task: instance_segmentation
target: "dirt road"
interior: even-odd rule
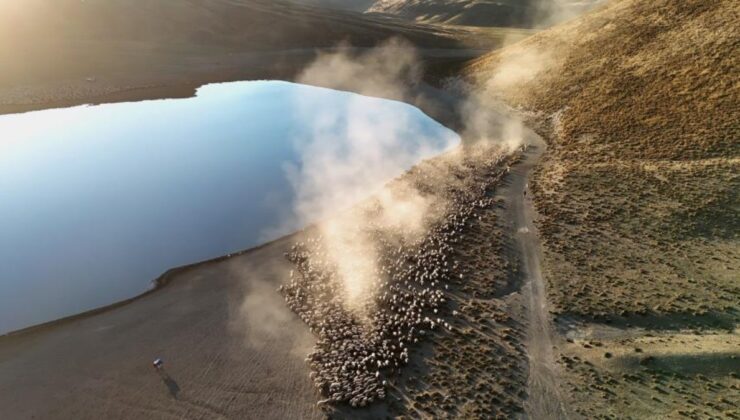
[[[521,275],[524,279],[522,292],[527,311],[528,324],[526,346],[529,361],[528,398],[525,408],[530,419],[556,419],[568,417],[559,386],[557,372],[558,368],[554,360],[552,342],[552,330],[548,312],[545,285],[541,270],[541,250],[539,237],[534,222],[535,212],[528,188],[528,182],[531,172],[540,160],[546,148],[544,141],[534,132],[526,130],[526,141],[531,145],[524,155],[524,160],[512,168],[509,178],[510,182],[506,188],[507,216],[511,222],[515,237],[514,243],[520,264]]]

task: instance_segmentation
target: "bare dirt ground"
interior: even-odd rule
[[[180,274],[165,288],[126,305],[100,314],[0,338],[0,417],[7,419],[52,418],[271,418],[321,418],[315,404],[317,396],[309,379],[307,366],[303,359],[313,343],[311,335],[291,313],[275,290],[286,277],[288,268],[283,257],[288,240],[282,240],[221,262],[197,266]],[[150,364],[158,356],[165,360],[165,374],[159,375]]]
[[[516,240],[521,260],[521,272],[525,279],[523,290],[528,309],[529,321],[525,346],[527,350],[529,375],[527,384],[528,388],[528,397],[525,407],[529,417],[534,419],[557,418],[568,418],[564,397],[561,394],[558,375],[559,367],[555,362],[552,337],[553,333],[543,274],[541,268],[542,256],[538,230],[534,223],[536,215],[528,185],[530,174],[539,162],[546,149],[546,144],[537,136],[532,135],[532,146],[525,155],[523,162],[513,168],[507,196],[510,207],[508,213],[516,230]]]
[[[145,69],[125,69],[121,71],[98,75],[93,83],[84,79],[55,80],[4,88],[0,87],[0,114],[6,114],[52,108],[101,103],[124,102],[153,99],[192,97],[197,88],[208,83],[267,79],[294,80],[301,70],[313,61],[319,52],[360,52],[368,49],[359,47],[316,49],[310,48],[269,51],[256,51],[218,55],[193,55],[186,58],[174,57],[165,65],[153,63]],[[476,49],[435,49],[418,50],[430,74],[436,69],[465,62],[482,54],[486,50]]]
[[[465,25],[485,27],[495,26],[528,28],[545,24],[552,24],[577,15],[593,7],[595,2],[591,0],[572,2],[544,2],[525,0],[513,1],[509,0],[497,1],[475,0],[380,0],[367,10],[371,13],[385,13],[402,17],[406,19],[422,22],[439,22],[456,25]]]
[[[373,47],[391,38],[402,38],[426,51],[425,63],[440,68],[472,58],[469,49],[477,49],[477,55],[502,45],[509,36],[508,29],[487,30],[424,24],[337,10],[323,9],[284,2],[261,0],[235,0],[131,1],[83,2],[76,0],[34,0],[30,2],[14,2],[0,6],[0,62],[4,63],[0,76],[0,113],[22,112],[37,109],[94,103],[191,96],[197,86],[212,82],[263,79],[290,79],[315,57],[316,51],[347,45],[359,48]]]

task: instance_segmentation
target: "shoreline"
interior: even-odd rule
[[[0,105],[0,116],[41,110],[88,105],[93,105],[152,100],[177,99],[194,97],[198,88],[208,84],[241,81],[257,81],[266,79],[233,80],[209,79],[204,81],[184,83],[177,85],[167,85],[147,87],[136,87],[102,95],[56,102],[18,105]],[[310,228],[316,223],[264,243],[229,254],[170,268],[151,281],[153,286],[134,296],[67,316],[32,325],[0,334],[0,339],[30,334],[78,320],[95,316],[130,304],[163,289],[171,283],[173,277],[189,270],[198,268],[225,261],[233,257],[242,256],[293,237]],[[451,113],[440,110],[450,108],[456,109],[460,98],[430,85],[424,83],[409,90],[414,94],[408,96],[415,101],[399,100],[419,109],[431,118],[459,135],[460,118],[456,111]],[[285,79],[269,79],[296,83],[295,77]],[[426,100],[418,100],[423,93]]]
[[[48,328],[52,328],[60,326],[70,322],[95,316],[130,304],[165,288],[172,282],[174,276],[180,275],[189,270],[204,267],[226,261],[232,258],[246,255],[260,250],[269,246],[274,245],[282,241],[286,241],[297,235],[301,234],[306,228],[299,230],[261,244],[232,253],[168,269],[160,275],[151,281],[152,286],[141,293],[134,296],[105,305],[71,315],[0,334],[0,341],[7,337],[16,337],[27,334],[32,334]]]
[[[353,47],[349,48],[324,48],[245,53],[239,56],[198,57],[205,61],[195,68],[179,68],[164,75],[157,71],[145,72],[137,78],[117,75],[104,76],[92,82],[76,79],[66,80],[47,87],[42,84],[23,86],[27,90],[47,89],[46,96],[59,97],[54,99],[24,100],[12,99],[12,92],[0,89],[0,116],[58,108],[163,99],[178,99],[194,97],[197,88],[207,84],[243,81],[278,80],[298,83],[297,79],[301,71],[320,54],[337,52],[360,53],[371,48]],[[482,56],[490,50],[467,48],[451,49],[418,49],[419,55],[425,68],[424,79],[432,84],[449,72],[449,66],[456,67]],[[409,104],[420,107],[417,103]]]
[[[43,417],[50,414],[61,415],[79,410],[114,418],[123,417],[129,400],[135,398],[138,406],[181,413],[182,417],[203,413],[200,407],[226,395],[223,387],[239,388],[235,403],[219,402],[217,412],[207,411],[211,416],[217,413],[262,413],[263,418],[319,418],[323,411],[315,404],[320,396],[309,378],[310,369],[303,359],[311,350],[316,339],[274,289],[285,282],[292,267],[284,258],[290,242],[312,228],[312,224],[298,231],[266,243],[234,253],[170,269],[154,280],[154,287],[134,297],[78,314],[19,330],[0,336],[0,361],[7,376],[34,378],[12,389],[4,401],[10,411]],[[521,308],[519,292],[515,291],[512,296],[494,300],[481,309],[493,319],[510,319],[495,325],[495,332],[485,338],[490,357],[504,357],[517,367],[510,372],[504,365],[498,368],[499,377],[513,375],[514,379],[487,378],[487,387],[516,387],[518,395],[502,409],[511,412],[520,410],[526,369],[521,339],[505,337],[525,335],[520,327],[527,319]],[[439,123],[459,134],[463,124],[458,108],[464,98],[454,93],[441,90],[428,83],[435,75],[426,74],[425,81],[409,88],[409,92],[402,101],[416,107]],[[157,378],[147,374],[150,357],[162,357],[172,365],[167,372],[184,384],[184,398],[165,399],[166,394]],[[482,277],[463,287],[461,299],[453,303],[470,323],[475,317],[473,305],[482,304],[478,295],[490,293],[488,281]],[[140,98],[147,94],[175,93],[189,96],[199,85],[224,81],[212,80],[154,88],[133,89],[119,99]],[[478,261],[474,255],[484,252],[484,241],[465,242],[461,257],[481,265],[483,277],[501,270],[498,264]],[[486,239],[498,223],[497,208],[486,210],[484,221],[470,233]],[[452,333],[436,336],[424,348],[438,341],[457,340],[470,333],[463,324]],[[405,374],[398,385],[422,398],[425,392],[411,384]],[[64,389],[67,399],[48,401],[48,388]],[[414,352],[408,374],[427,364]],[[359,418],[385,406],[392,411],[394,402],[389,400],[367,412],[353,412]],[[90,378],[99,376],[106,380],[99,388],[89,388]],[[116,394],[106,406],[90,405],[97,399]],[[213,364],[228,357],[229,365]],[[266,402],[255,396],[272,395]],[[479,347],[469,346],[467,351],[478,352]],[[501,349],[502,337],[510,342]],[[459,147],[464,147],[466,140],[462,137]],[[465,363],[461,371],[472,367]],[[145,412],[151,416],[161,412]]]
[[[137,400],[137,406],[182,413],[182,417],[201,415],[201,407],[227,395],[223,387],[240,389],[233,404],[225,401],[213,405],[230,416],[261,411],[264,418],[319,418],[322,412],[316,404],[319,396],[309,377],[310,369],[304,360],[316,339],[274,290],[284,283],[293,267],[284,259],[291,241],[312,228],[312,224],[296,232],[242,251],[170,269],[157,278],[153,288],[130,299],[0,336],[0,365],[7,378],[25,377],[33,380],[23,381],[0,400],[12,412],[43,417],[52,413],[63,416],[78,410],[111,418],[124,417],[131,399]],[[492,363],[502,356],[517,367],[510,371],[504,364],[497,369],[500,378],[511,376],[515,379],[486,378],[488,387],[516,387],[516,396],[501,409],[511,412],[520,410],[526,374],[521,327],[526,321],[517,290],[511,296],[493,300],[480,309],[497,322],[492,333],[485,337]],[[465,325],[476,318],[474,305],[482,304],[480,297],[491,293],[488,276],[501,271],[503,266],[478,259],[476,255],[490,251],[487,239],[500,223],[498,207],[494,206],[483,212],[484,219],[469,232],[483,240],[466,241],[459,251],[461,260],[480,265],[480,276],[462,287],[454,304],[468,321],[452,321],[456,326],[451,334],[434,335],[430,344],[467,337],[470,332]],[[427,99],[420,105],[406,100],[440,123],[459,133],[460,120],[456,108],[461,98],[421,82],[407,97],[418,98],[423,91]],[[152,356],[168,360],[168,374],[183,384],[185,398],[168,399],[156,375],[147,375]],[[414,351],[408,373],[423,368],[428,359]],[[399,387],[422,397],[426,391],[414,387],[405,375],[400,378]],[[49,388],[65,389],[66,399],[48,400]],[[369,410],[386,408],[394,412],[392,399]],[[105,397],[114,399],[107,405],[94,405],[94,401]],[[90,388],[91,378],[106,380],[95,388]],[[450,359],[441,352],[449,343],[435,348],[443,359]],[[496,190],[498,181],[481,179]],[[471,357],[481,348],[468,346]],[[259,400],[257,395],[273,395],[267,401]],[[505,242],[507,235],[500,233],[497,241]],[[353,412],[359,418],[372,412]],[[473,366],[465,362],[460,372]],[[458,148],[466,145],[464,137]]]
[[[315,393],[308,379],[307,368],[302,358],[313,346],[313,338],[289,312],[275,290],[289,274],[284,258],[293,235],[236,254],[171,270],[161,277],[161,286],[126,302],[115,304],[94,313],[79,315],[19,333],[0,337],[0,398],[0,413],[10,413],[19,418],[77,418],[82,412],[91,417],[128,418],[197,417],[208,417],[226,411],[243,418],[245,413],[258,413],[261,418],[320,418]],[[156,357],[167,361],[168,382],[151,371],[151,362]],[[213,404],[225,395],[240,397]]]

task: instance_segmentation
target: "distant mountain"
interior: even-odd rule
[[[156,42],[185,42],[192,45],[213,45],[271,49],[278,47],[300,47],[330,45],[343,38],[358,44],[368,44],[395,34],[418,40],[429,37],[429,30],[401,21],[378,20],[358,13],[320,8],[315,5],[335,3],[335,0],[305,0],[285,1],[263,0],[25,0],[11,6],[0,7],[0,34],[15,44],[27,41],[57,41],[68,39],[91,41],[118,40]]]
[[[336,9],[343,10],[348,10],[360,12],[364,12],[374,4],[377,0],[287,0],[293,3],[314,6]]]
[[[527,27],[548,26],[584,12],[600,0],[379,0],[366,11],[370,13],[381,13],[393,15],[407,19],[418,21],[474,26]]]

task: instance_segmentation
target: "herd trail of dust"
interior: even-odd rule
[[[560,25],[549,30],[550,38],[559,39],[560,43],[544,45],[538,42],[537,35],[523,41],[516,37],[507,37],[503,42],[504,48],[483,59],[484,64],[474,76],[475,82],[471,85],[468,79],[457,77],[448,79],[445,84],[447,88],[469,97],[462,110],[468,136],[475,138],[494,135],[498,138],[521,138],[522,124],[512,124],[510,119],[501,122],[499,115],[508,111],[503,102],[516,102],[524,94],[530,94],[532,82],[538,79],[546,79],[562,70],[561,66],[570,46],[580,41],[572,35],[576,32],[572,28],[578,24],[576,17],[607,2],[604,0],[541,0],[534,3],[533,27],[549,27],[555,24]],[[561,110],[550,117],[556,128],[560,115],[566,110]],[[519,109],[516,114],[527,115],[527,111]],[[488,112],[499,109],[499,113]]]
[[[448,80],[448,87],[468,96],[460,110],[464,123],[465,130],[464,134],[467,138],[488,140],[492,139],[505,142],[509,149],[514,149],[521,144],[523,125],[520,119],[507,116],[510,112],[503,103],[505,98],[515,97],[517,89],[521,86],[543,74],[547,70],[553,68],[554,57],[550,51],[543,50],[530,46],[525,47],[520,44],[513,44],[501,50],[498,56],[498,62],[492,71],[481,81],[474,86],[469,85],[459,79]]]
[[[334,267],[343,287],[343,300],[349,309],[361,315],[366,311],[373,295],[372,286],[380,274],[377,246],[369,229],[399,233],[406,242],[412,241],[424,233],[432,210],[440,207],[433,197],[424,196],[410,186],[396,183],[392,192],[385,184],[421,160],[434,156],[441,148],[430,146],[436,142],[425,138],[405,139],[418,122],[406,115],[399,115],[381,101],[362,101],[357,103],[351,102],[343,114],[346,119],[346,129],[339,133],[342,139],[335,138],[332,122],[336,119],[335,110],[326,109],[317,121],[327,121],[327,127],[320,123],[314,125],[314,134],[302,150],[302,166],[290,174],[296,197],[294,215],[303,224],[321,220],[318,226],[326,260]],[[422,71],[416,51],[402,41],[392,40],[382,46],[358,55],[343,52],[320,55],[299,77],[299,82],[359,93],[363,95],[405,101],[410,101],[408,86],[420,82]],[[371,199],[376,209],[372,214],[351,209],[354,204]],[[442,151],[451,148],[457,140],[453,135],[443,140]]]
[[[349,108],[342,112],[327,108],[316,118],[314,108],[310,112],[314,117],[309,141],[300,146],[302,166],[285,166],[286,173],[292,184],[296,198],[291,212],[293,217],[278,229],[285,233],[321,220],[316,226],[320,234],[325,258],[333,264],[342,283],[345,305],[362,319],[373,299],[372,285],[378,284],[377,276],[382,276],[375,240],[368,232],[385,230],[410,242],[424,234],[427,228],[443,211],[445,205],[438,197],[422,194],[411,185],[397,182],[389,189],[388,182],[416,163],[433,156],[438,150],[424,147],[425,140],[416,141],[419,147],[403,147],[412,139],[404,138],[413,120],[394,113],[379,101],[370,107],[366,101],[349,102]],[[497,64],[485,82],[473,88],[459,81],[448,82],[448,88],[463,97],[457,110],[462,122],[463,145],[444,154],[445,159],[459,160],[469,145],[484,144],[498,147],[503,152],[516,150],[523,142],[523,122],[502,106],[499,98],[506,96],[506,92],[538,76],[552,66],[553,54],[517,44],[504,49]],[[420,104],[425,100],[415,87],[422,83],[423,67],[417,50],[404,40],[392,39],[373,49],[361,52],[348,48],[339,48],[336,52],[319,54],[297,79],[301,83],[358,93],[363,95]],[[239,311],[239,318],[248,320],[250,333],[247,338],[249,345],[264,345],[270,341],[274,332],[286,324],[284,308],[265,308],[278,305],[274,285],[259,284],[253,287]],[[376,210],[370,220],[367,212],[352,211],[352,205],[372,200]],[[346,129],[338,133],[336,127],[341,117],[346,119]],[[298,112],[316,105],[299,101]],[[278,268],[284,277],[290,270],[283,266]],[[545,16],[556,19],[550,10]]]
[[[348,111],[347,131],[343,133],[351,147],[339,150],[334,146],[339,142],[318,123],[313,137],[303,151],[303,166],[290,175],[296,194],[295,215],[302,223],[323,220],[318,225],[326,260],[331,262],[343,287],[346,308],[360,314],[372,304],[373,293],[372,286],[383,272],[378,265],[377,245],[370,232],[388,232],[408,243],[423,235],[431,223],[442,214],[446,204],[439,197],[422,194],[410,185],[395,181],[392,188],[385,184],[416,163],[433,155],[423,147],[410,149],[402,146],[412,140],[398,137],[398,133],[408,133],[410,121],[392,114],[379,101],[377,109],[368,109],[366,105]],[[354,54],[348,48],[336,53],[322,54],[304,70],[299,80],[303,83],[356,92],[368,96],[388,98],[414,103],[422,101],[413,88],[421,83],[423,71],[417,51],[407,43],[394,39],[374,49]],[[513,151],[523,143],[523,125],[519,119],[500,113],[501,109],[484,95],[474,94],[462,101],[463,131],[464,144],[495,145],[506,151]],[[523,68],[532,69],[529,63],[517,63],[500,71],[491,82],[493,87],[510,82]],[[369,196],[376,211],[368,212],[345,210]],[[465,151],[465,146],[444,154],[444,159],[459,159]],[[328,110],[324,119],[331,124],[335,116]]]
[[[608,0],[541,0],[535,4],[534,27],[549,27],[553,25],[568,21],[606,2]]]
[[[377,276],[382,276],[375,238],[367,232],[387,230],[409,242],[425,234],[427,227],[444,213],[445,204],[438,197],[420,193],[410,184],[394,182],[390,188],[388,182],[408,168],[438,152],[423,147],[411,148],[399,147],[410,139],[398,137],[409,132],[408,125],[413,122],[384,108],[381,102],[369,108],[366,102],[351,102],[345,114],[327,108],[314,122],[310,140],[302,148],[302,167],[286,166],[286,172],[293,185],[296,199],[292,209],[293,218],[282,227],[284,233],[320,220],[316,227],[320,233],[325,260],[331,261],[342,284],[346,309],[356,313],[360,321],[373,299],[372,285],[379,284]],[[523,144],[524,123],[502,106],[500,99],[527,82],[557,68],[554,52],[519,43],[508,46],[500,53],[496,64],[484,81],[473,87],[455,79],[447,87],[462,97],[457,112],[461,120],[463,145],[444,154],[443,159],[460,160],[469,145],[482,144],[499,148],[502,152],[513,151]],[[406,42],[393,38],[377,48],[361,52],[348,48],[321,54],[302,72],[298,82],[416,104],[425,100],[415,87],[422,83],[423,69],[418,52]],[[276,333],[289,324],[282,299],[275,291],[275,284],[258,282],[249,286],[247,297],[239,309],[240,326],[247,322],[247,346],[271,346]],[[543,16],[543,22],[564,20],[571,9],[552,6]],[[372,201],[377,212],[351,211],[357,203]],[[287,261],[274,268],[276,277],[287,278],[291,268]],[[340,116],[347,119],[346,130],[338,135],[334,128]],[[298,343],[295,356],[302,357],[308,352],[309,343]],[[299,332],[282,331],[291,335],[302,336]],[[443,180],[447,174],[431,174]]]

